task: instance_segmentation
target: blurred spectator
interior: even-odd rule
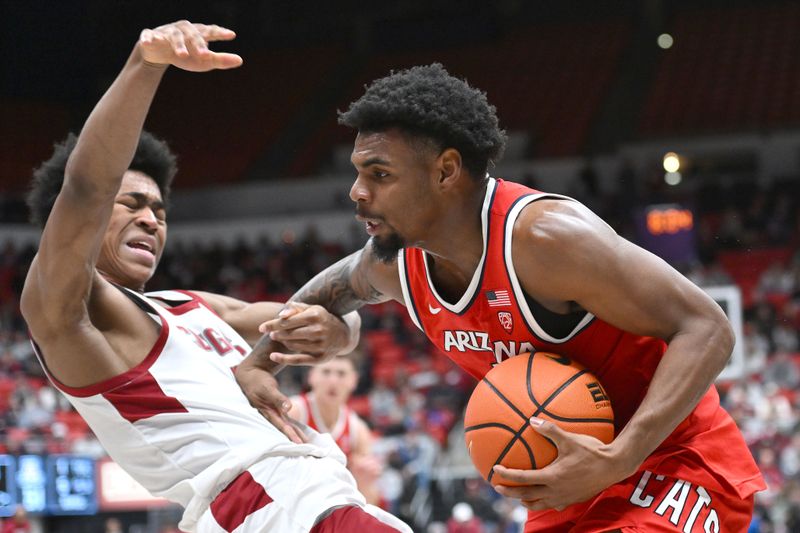
[[[479,519],[474,514],[472,507],[468,503],[460,502],[453,507],[451,518],[447,521],[447,533],[483,533],[484,529]]]
[[[2,533],[31,533],[31,525],[28,519],[26,509],[22,504],[17,504],[14,515],[3,523],[2,528]]]
[[[104,533],[123,533],[124,531],[121,523],[119,519],[115,517],[110,517],[106,519],[104,526]]]

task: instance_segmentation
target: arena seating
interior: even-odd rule
[[[641,134],[652,136],[784,127],[800,125],[800,57],[796,52],[800,43],[800,4],[794,2],[754,4],[739,7],[686,9],[677,13],[668,30],[674,39],[673,47],[663,52],[643,110],[639,128]]]
[[[490,101],[497,106],[501,124],[507,129],[530,132],[533,140],[530,153],[541,158],[579,154],[591,122],[614,75],[619,57],[632,31],[627,22],[618,19],[599,22],[534,26],[509,34],[498,41],[451,49],[429,50],[411,53],[380,55],[372,58],[352,81],[338,102],[337,109],[346,110],[349,103],[361,95],[366,84],[389,73],[416,65],[440,62],[453,74],[460,76],[486,92]],[[314,173],[324,161],[333,145],[353,142],[354,133],[336,124],[336,115],[332,110],[299,151],[287,171],[291,175],[304,175]]]

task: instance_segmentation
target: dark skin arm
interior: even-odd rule
[[[295,294],[291,297],[290,302],[298,302],[327,309],[332,314],[341,316],[358,309],[364,305],[379,303],[392,299],[403,303],[402,292],[396,263],[384,264],[376,259],[369,243],[364,248],[346,257],[319,273]],[[297,365],[312,364],[329,359],[335,353],[329,351],[320,355],[276,353],[267,351],[268,340],[282,342],[290,341],[297,336],[293,331],[298,317],[275,318],[263,324],[260,329],[267,334],[258,344],[264,343],[261,349],[254,352],[264,366],[269,363]]]
[[[526,471],[495,468],[499,476],[525,484],[521,487],[498,487],[502,494],[520,499],[530,510],[559,509],[590,498],[607,487],[630,476],[655,449],[694,408],[727,362],[734,343],[733,333],[723,312],[710,297],[657,257],[621,238],[598,217],[576,202],[543,200],[534,203],[524,210],[514,227],[513,260],[525,291],[555,312],[564,312],[573,302],[617,327],[636,334],[661,338],[668,342],[668,348],[659,364],[645,398],[633,417],[612,443],[606,445],[591,437],[569,433],[548,422],[533,427],[555,442],[559,451],[558,459],[540,470]]]

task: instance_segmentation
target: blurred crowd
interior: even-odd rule
[[[800,340],[800,255],[798,251],[798,196],[777,186],[760,188],[752,184],[747,191],[694,191],[691,196],[696,222],[697,260],[677,266],[700,286],[739,284],[743,292],[745,376],[719,384],[723,402],[739,424],[767,480],[770,489],[757,495],[757,517],[751,531],[800,531]],[[480,533],[518,531],[525,514],[521,508],[502,498],[472,473],[464,449],[459,418],[475,382],[434,349],[411,323],[403,306],[389,303],[364,309],[362,341],[359,347],[361,380],[351,403],[380,437],[375,448],[386,464],[380,483],[385,507],[429,531]],[[102,457],[104,451],[77,414],[47,382],[33,354],[18,309],[19,295],[34,249],[5,243],[0,249],[0,453],[76,453]],[[148,289],[182,288],[213,291],[249,301],[269,299],[284,300],[315,273],[353,250],[354,244],[320,242],[312,228],[304,235],[263,236],[257,244],[171,243]],[[597,199],[599,193],[587,174],[575,196],[582,197],[624,235],[634,237],[631,224],[622,208],[629,201],[619,196]],[[305,387],[304,369],[289,369],[280,374],[282,389],[289,396]],[[687,201],[671,193],[654,189],[645,194],[653,201]],[[757,251],[768,259],[753,266],[748,258]]]

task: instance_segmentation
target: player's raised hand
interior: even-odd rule
[[[311,365],[328,360],[348,345],[350,338],[350,329],[346,323],[320,306],[294,302],[289,302],[276,318],[262,324],[259,329],[262,333],[269,334],[271,339],[284,345],[291,353],[272,352],[270,357],[275,363],[293,365]]]
[[[232,30],[215,25],[197,24],[182,20],[150,29],[146,29],[141,32],[138,44],[142,57],[148,63],[160,65],[173,65],[184,70],[196,72],[203,72],[216,69],[229,69],[242,65],[242,59],[239,55],[212,51],[208,48],[208,43],[216,41],[228,41],[234,39],[236,35]]]
[[[508,480],[522,485],[515,487],[496,485],[495,489],[504,496],[519,499],[524,506],[533,511],[549,509],[562,510],[570,505],[588,500],[609,486],[633,474],[625,464],[610,452],[611,446],[591,436],[568,432],[551,422],[532,417],[530,426],[554,443],[558,451],[556,459],[548,465],[538,470],[523,470],[511,469],[498,465],[494,467],[497,481]]]

